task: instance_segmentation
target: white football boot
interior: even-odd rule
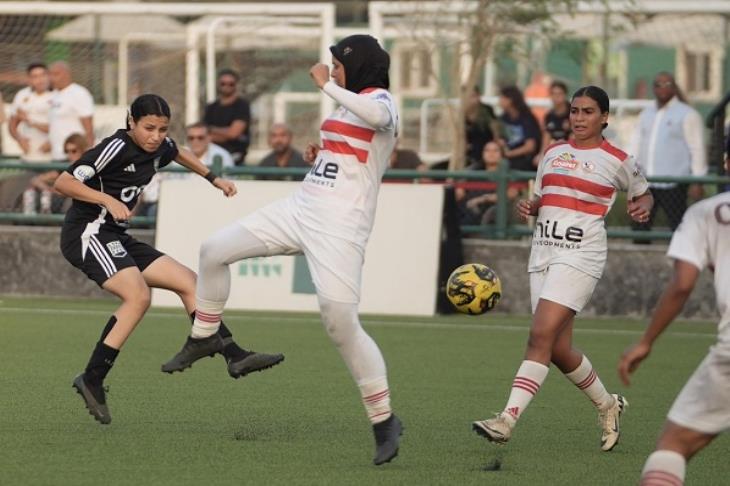
[[[477,434],[486,438],[490,441],[499,444],[505,444],[510,440],[514,422],[505,418],[503,413],[499,413],[493,418],[485,420],[472,422],[472,428]]]
[[[622,396],[617,394],[613,394],[614,404],[606,410],[599,411],[599,422],[603,430],[601,441],[601,449],[604,451],[611,451],[619,441],[620,431],[620,417],[629,404],[627,400]]]

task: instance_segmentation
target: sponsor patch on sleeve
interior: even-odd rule
[[[73,176],[81,182],[85,182],[90,179],[95,175],[95,169],[88,165],[81,165],[76,167],[73,172]]]

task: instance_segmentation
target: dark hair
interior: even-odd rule
[[[518,112],[521,116],[528,115],[534,118],[534,115],[532,115],[531,111],[527,105],[522,92],[517,86],[512,85],[508,86],[500,88],[500,95],[510,100],[511,104]]]
[[[578,97],[588,97],[596,101],[601,113],[608,113],[610,108],[610,102],[607,93],[602,88],[591,85],[579,88],[573,95],[571,101]],[[607,123],[603,123],[601,128],[605,129],[608,125]]]
[[[32,62],[27,66],[26,71],[29,75],[32,70],[33,70],[37,68],[41,68],[47,71],[48,69],[47,65],[45,63],[41,62]]]
[[[561,89],[564,93],[568,92],[567,84],[561,81],[557,80],[553,81],[550,85],[550,90],[557,88]]]
[[[218,72],[217,79],[219,79],[224,76],[232,76],[235,80],[237,83],[240,79],[240,75],[234,70],[229,68],[225,68],[223,69],[222,69]]]
[[[129,109],[129,116],[137,123],[143,116],[154,115],[164,117],[171,118],[171,113],[168,103],[161,97],[154,94],[143,94],[134,100]],[[131,127],[127,119],[126,129],[130,131]]]

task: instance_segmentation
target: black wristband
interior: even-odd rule
[[[214,180],[218,177],[211,171],[209,171],[206,175],[202,176],[212,184],[214,183]]]

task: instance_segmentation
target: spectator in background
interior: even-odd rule
[[[94,144],[93,124],[94,100],[87,89],[73,81],[71,70],[68,64],[63,61],[57,61],[50,65],[49,70],[51,85],[54,90],[52,94],[49,115],[49,137],[51,148],[51,156],[53,160],[65,160],[64,147],[65,140],[72,134],[79,133],[85,137],[87,145],[90,146]]]
[[[560,81],[553,81],[550,86],[550,96],[553,106],[546,114],[544,120],[544,124],[542,148],[545,149],[554,142],[561,140],[568,140],[570,133],[570,125],[569,121],[570,109],[570,104],[567,99],[567,88],[566,84]]]
[[[208,128],[203,122],[199,122],[186,126],[186,134],[187,146],[196,157],[207,166],[211,166],[219,160],[223,167],[234,167],[234,162],[232,156],[227,150],[211,141],[211,136]]]
[[[249,144],[250,108],[249,102],[240,97],[237,92],[237,84],[240,79],[238,73],[230,69],[223,69],[218,73],[217,83],[218,99],[205,107],[204,122],[209,128],[211,140],[225,149],[231,154],[235,165],[244,165]]]
[[[65,198],[53,189],[53,185],[60,174],[57,170],[53,170],[36,175],[31,179],[30,183],[32,191],[39,191],[44,195],[48,194],[49,202],[47,206],[43,204],[44,198],[41,198],[41,213],[61,213],[68,209],[66,202],[70,203],[70,199]],[[88,148],[85,136],[77,133],[68,136],[64,143],[64,152],[69,163],[75,163]]]
[[[496,116],[491,106],[481,102],[481,94],[478,86],[474,86],[466,98],[465,117],[466,154],[468,163],[481,162],[482,152],[485,144],[493,140],[499,136],[499,124]]]
[[[705,150],[702,120],[698,112],[688,105],[672,74],[665,72],[659,72],[654,79],[653,88],[656,104],[645,109],[641,112],[636,130],[632,138],[629,150],[635,157],[645,176],[705,176],[708,169]],[[691,185],[670,183],[651,183],[650,187],[656,203],[647,222],[634,224],[635,229],[650,230],[658,208],[661,207],[666,214],[672,231],[677,228],[687,207],[688,191],[693,200],[703,197],[703,190],[700,184]]]
[[[455,197],[459,208],[460,224],[465,225],[481,225],[493,223],[496,217],[497,189],[497,183],[492,181],[466,181],[455,184]],[[498,171],[500,166],[504,161],[504,153],[501,145],[494,140],[484,145],[482,156],[482,161],[472,164],[467,170],[494,172]],[[516,186],[510,185],[507,191],[508,200],[513,201],[518,197],[519,191]]]
[[[26,70],[29,85],[17,92],[10,108],[10,119],[8,127],[10,135],[16,140],[22,151],[21,160],[28,162],[47,162],[51,160],[49,136],[49,114],[51,103],[51,96],[49,76],[47,66],[42,63],[31,63]]]
[[[427,170],[428,166],[423,162],[415,151],[407,149],[402,149],[398,148],[399,141],[397,138],[395,148],[391,154],[388,169],[417,170]]]
[[[185,147],[191,151],[201,162],[210,168],[217,162],[221,163],[222,167],[227,168],[234,167],[234,163],[231,155],[227,150],[212,142],[208,127],[202,121],[186,126],[186,137],[187,143]],[[170,179],[195,178],[193,173],[187,172],[164,172],[155,174],[145,188],[133,210],[133,214],[150,217],[156,216],[159,199],[160,182],[164,179]],[[183,169],[181,165],[174,161],[169,164],[170,168]]]
[[[500,89],[499,104],[503,112],[500,118],[503,128],[506,134],[506,140],[500,140],[504,150],[504,156],[508,159],[511,170],[534,171],[536,167],[534,163],[535,156],[539,153],[541,141],[541,131],[537,120],[527,105],[521,91],[515,86],[508,86]]]
[[[289,127],[283,123],[274,123],[269,130],[268,141],[269,145],[272,151],[263,158],[258,166],[263,167],[298,168],[306,168],[311,166],[304,160],[301,152],[292,147],[292,142],[293,134]],[[304,174],[297,176],[289,176],[265,175],[257,176],[257,180],[293,180],[300,181],[304,179]]]

